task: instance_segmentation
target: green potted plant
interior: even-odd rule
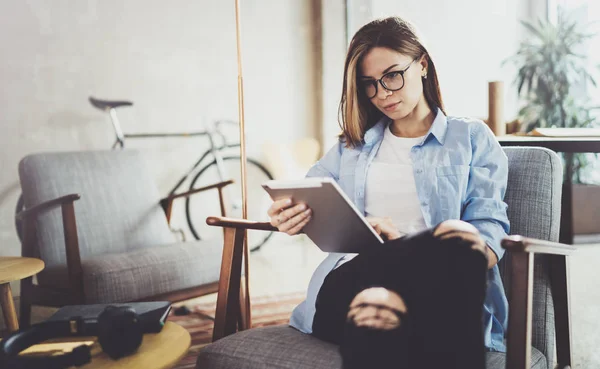
[[[519,117],[522,123],[521,130],[528,131],[537,127],[589,127],[593,122],[589,109],[576,100],[573,95],[574,85],[581,86],[591,82],[595,86],[594,78],[585,69],[586,56],[578,52],[594,34],[584,33],[578,22],[569,19],[565,12],[559,11],[556,23],[539,19],[537,23],[522,21],[523,26],[528,30],[528,35],[520,45],[516,54],[508,60],[515,63],[518,68],[518,74],[516,80],[518,94],[524,101],[524,105],[519,112]]]
[[[598,122],[593,113],[596,108],[589,106],[585,93],[588,84],[596,85],[594,78],[586,69],[587,56],[580,52],[593,34],[585,32],[585,26],[572,19],[563,11],[558,11],[556,22],[541,20],[534,22],[521,22],[528,32],[515,55],[507,60],[516,64],[518,72],[515,82],[518,94],[524,104],[517,115],[521,124],[520,131],[527,132],[539,127],[583,128],[596,126]],[[585,173],[590,170],[596,154],[574,154],[572,158],[573,175],[571,179],[574,184],[573,193],[574,219],[574,234],[591,233],[600,234],[600,224],[593,224],[600,214],[587,214],[581,209],[600,209],[600,186],[590,186],[590,176]],[[590,207],[589,201],[597,198],[598,204]],[[581,200],[586,205],[581,207]]]

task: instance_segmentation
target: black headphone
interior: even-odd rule
[[[144,333],[160,332],[163,323],[153,320],[144,322],[131,306],[107,306],[99,316],[97,320],[85,320],[80,317],[74,317],[68,320],[60,321],[49,321],[33,325],[29,328],[12,333],[0,342],[0,368],[21,369],[60,369],[72,366],[81,366],[91,361],[90,347],[86,345],[78,346],[68,353],[55,356],[17,356],[20,352],[31,346],[51,338],[75,336],[97,336],[103,351],[113,359],[117,359],[134,353],[140,345]]]

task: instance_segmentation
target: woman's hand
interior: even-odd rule
[[[268,214],[270,218],[270,224],[275,227],[280,231],[292,235],[298,234],[311,219],[311,210],[304,204],[293,204],[291,199],[283,199],[274,202],[268,210]]]
[[[367,217],[366,219],[376,232],[384,238],[388,240],[393,240],[401,237],[401,235],[392,222],[391,218],[387,217]]]
[[[461,220],[451,219],[443,222],[436,226],[434,236],[442,240],[455,237],[459,237],[466,241],[470,241],[472,244],[471,248],[481,252],[485,255],[488,261],[488,268],[491,268],[499,261],[494,251],[489,247],[481,236],[477,228],[471,224]]]

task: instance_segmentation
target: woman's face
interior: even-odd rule
[[[390,49],[381,47],[375,47],[364,56],[360,65],[358,80],[359,93],[366,94],[373,105],[392,120],[401,120],[410,114],[423,98],[423,84],[421,78],[426,67],[425,58],[415,59]],[[383,82],[389,89],[384,88],[379,81],[375,86],[374,81],[383,78]],[[400,90],[390,91],[402,87]],[[405,80],[402,86],[402,79]]]

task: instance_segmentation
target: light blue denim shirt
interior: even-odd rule
[[[421,142],[410,149],[417,192],[426,226],[431,227],[447,219],[460,219],[474,225],[488,245],[500,259],[504,253],[499,241],[510,231],[506,212],[507,206],[503,200],[507,184],[508,164],[506,156],[490,129],[481,121],[446,116],[439,110],[428,133]],[[382,142],[385,130],[391,121],[386,116],[366,132],[363,145],[347,149],[342,141],[337,144],[309,170],[307,177],[332,177],[352,200],[360,211],[365,212],[365,187],[368,170]],[[504,334],[507,327],[508,305],[498,267],[494,266],[488,273],[488,285],[483,314],[485,345],[489,350],[505,352]],[[316,269],[309,284],[306,300],[296,307],[291,316],[290,325],[305,333],[312,333],[316,297],[325,278],[345,254],[341,253],[330,253]]]

